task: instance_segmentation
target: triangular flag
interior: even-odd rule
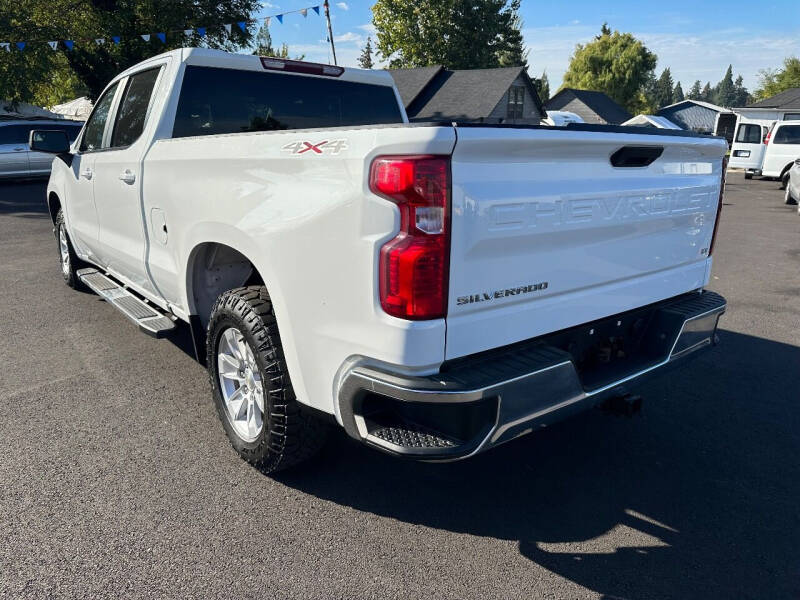
[[[271,17],[266,17],[265,20],[265,26],[268,27],[269,27],[271,21]]]
[[[72,50],[72,49],[74,45],[74,41],[70,40],[64,40],[64,43],[67,49],[68,50]]]
[[[101,45],[105,43],[105,38],[96,38],[95,41],[97,45]]]
[[[197,34],[201,37],[205,37],[206,33],[206,28],[204,27],[198,27],[196,28]]]
[[[24,42],[16,42],[16,46],[19,50],[23,50],[25,48],[26,44],[26,42],[22,41]]]
[[[304,17],[307,17],[307,9],[301,9],[300,12]]]
[[[58,45],[58,41],[47,41],[48,45],[50,46],[52,50],[56,50]]]
[[[149,42],[151,37],[150,34],[141,34],[141,38],[146,42]]]
[[[231,34],[232,26],[232,24],[224,24],[224,27],[228,34]]]
[[[192,35],[194,32],[194,30],[192,29],[185,29],[187,30],[183,30],[184,35],[188,37]]]
[[[276,16],[276,17],[281,24],[283,23],[283,15],[281,14],[277,15]]]
[[[247,28],[247,23],[244,21],[239,21],[241,22],[237,22],[237,24],[242,31],[242,32],[246,32]]]
[[[156,35],[159,40],[163,43],[167,42],[166,41],[166,37],[165,33],[161,32],[163,33],[157,33]]]
[[[316,12],[317,15],[321,14],[320,13],[320,8],[319,6],[315,6],[311,8]]]
[[[111,38],[114,44],[119,44],[120,42],[120,37],[118,36],[112,36],[112,38]]]

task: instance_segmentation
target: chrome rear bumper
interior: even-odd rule
[[[623,393],[626,386],[657,370],[665,368],[715,344],[717,324],[726,307],[725,298],[713,292],[689,294],[646,308],[486,353],[446,363],[438,374],[424,377],[408,377],[370,366],[357,366],[346,373],[339,388],[339,406],[344,426],[349,435],[370,445],[393,454],[429,460],[449,460],[471,456],[599,403],[606,398]],[[645,318],[646,323],[637,334],[637,352],[621,365],[576,366],[577,358],[565,349],[571,337],[579,338],[609,323],[638,325]]]

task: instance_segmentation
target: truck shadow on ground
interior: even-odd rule
[[[47,180],[7,181],[0,182],[0,215],[11,214],[17,216],[38,218],[49,217],[45,196],[47,187]]]
[[[539,566],[610,598],[800,598],[800,560],[796,544],[800,537],[800,434],[800,348],[728,331],[720,332],[722,345],[681,369],[653,379],[639,390],[645,398],[643,416],[628,419],[608,417],[595,410],[465,462],[439,465],[398,461],[336,436],[325,455],[309,469],[279,477],[288,486],[358,510],[440,530],[519,542],[519,552]],[[500,575],[504,565],[485,565]]]

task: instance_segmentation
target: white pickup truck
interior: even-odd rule
[[[575,412],[624,395],[630,382],[715,344],[717,323],[726,306],[724,298],[706,290],[722,194],[726,141],[682,131],[579,125],[564,127],[483,125],[468,123],[409,123],[390,74],[201,49],[181,49],[157,56],[120,74],[106,88],[79,137],[70,148],[63,132],[32,131],[31,147],[56,154],[47,194],[64,277],[70,286],[87,285],[152,336],[168,335],[180,320],[190,327],[198,360],[206,364],[221,421],[237,453],[266,472],[298,464],[321,447],[331,423],[343,427],[350,436],[389,453],[429,460],[448,460],[476,454]]]

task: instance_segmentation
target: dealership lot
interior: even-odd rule
[[[745,181],[740,173],[730,173],[710,288],[728,297],[728,312],[721,321],[720,346],[684,368],[654,378],[639,390],[645,399],[643,415],[630,419],[609,417],[593,411],[468,461],[444,465],[399,462],[335,435],[329,451],[307,469],[270,479],[239,460],[228,444],[211,401],[205,371],[190,358],[191,345],[184,331],[173,340],[149,339],[95,295],[70,291],[62,282],[41,183],[0,184],[0,495],[0,597],[327,597],[728,598],[780,598],[800,596],[800,510],[800,217],[773,181]]]

